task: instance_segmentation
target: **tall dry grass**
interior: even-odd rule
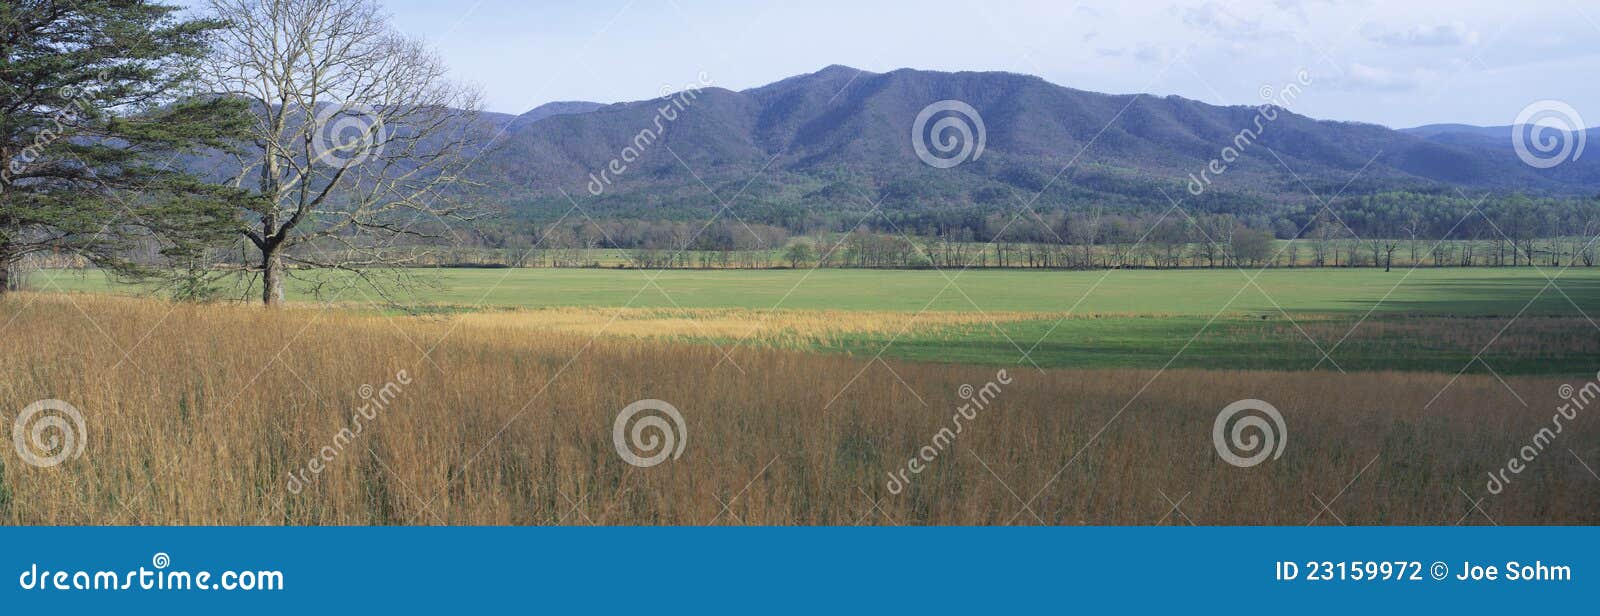
[[[903,491],[891,495],[884,482],[952,421],[963,383],[979,388],[996,378],[993,368],[888,362],[732,347],[732,364],[715,347],[554,334],[479,322],[396,320],[337,311],[182,305],[108,297],[19,294],[0,301],[0,409],[7,423],[32,400],[57,397],[82,409],[88,432],[82,456],[48,469],[23,464],[9,445],[0,450],[0,519],[11,524],[1259,524],[1487,524],[1463,493],[1482,498],[1485,479],[1552,420],[1559,379],[1508,378],[1526,408],[1492,376],[1463,376],[1428,406],[1452,375],[1113,370],[1008,371],[1013,381]],[[1600,463],[1594,408],[1581,412],[1503,493],[1483,500],[1482,509],[1499,524],[1592,523],[1600,520],[1600,482],[1577,462]],[[1210,432],[1219,408],[1241,398],[1262,398],[1282,409],[1289,430],[1284,456],[1248,469],[1226,465],[1214,452]],[[618,410],[642,397],[667,400],[683,411],[688,437],[682,457],[648,469],[630,466],[615,453],[611,431]],[[287,490],[288,478],[351,425],[366,384],[380,389],[404,369],[410,379],[297,495]]]
[[[876,311],[710,308],[562,307],[465,313],[441,318],[471,325],[521,329],[591,337],[600,336],[670,340],[689,339],[717,339],[770,348],[803,349],[834,345],[861,335],[917,335],[956,338],[972,327],[987,330],[999,323],[1068,318],[1094,318],[1101,315],[1073,315],[1039,312],[966,312],[928,311],[917,314],[914,320],[905,312]]]

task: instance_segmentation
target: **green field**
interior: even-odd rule
[[[1457,371],[1515,373],[1592,373],[1600,363],[1600,329],[1586,316],[1600,313],[1600,268],[1540,269],[1528,268],[1421,269],[1386,273],[1376,269],[1264,270],[1253,284],[1238,270],[999,271],[755,270],[456,269],[415,271],[430,286],[401,295],[404,302],[458,308],[620,307],[899,311],[910,321],[922,310],[1044,313],[1039,318],[931,332],[909,329],[905,335],[857,335],[817,350],[932,361],[1074,367],[1178,367],[1234,369],[1308,369]],[[31,284],[41,290],[97,291],[137,289],[108,284],[100,274],[47,271],[33,274]],[[376,295],[360,286],[340,285],[339,301],[370,302]],[[728,344],[733,339],[709,338],[698,341]],[[1559,276],[1548,289],[1546,275]],[[1472,362],[1481,349],[1484,362]]]
[[[1220,311],[1278,313],[1278,306],[1289,313],[1362,314],[1382,301],[1379,312],[1472,315],[1515,315],[1546,286],[1547,279],[1535,268],[1420,268],[1411,273],[1368,269],[1279,269],[1262,271],[1255,286],[1246,286],[1249,276],[1237,270],[1161,270],[1065,271],[971,270],[964,272],[820,269],[815,271],[770,270],[444,269],[416,271],[415,277],[433,286],[400,295],[405,302],[481,307],[614,306],[708,308],[811,309],[1065,312],[1143,314],[1210,316]],[[1543,269],[1558,282],[1527,309],[1527,313],[1571,315],[1600,311],[1600,268]],[[100,273],[57,270],[32,273],[30,283],[35,289],[76,291],[137,290],[109,284]],[[339,301],[361,302],[374,296],[360,286],[334,285]],[[291,285],[291,299],[308,299],[301,283]]]

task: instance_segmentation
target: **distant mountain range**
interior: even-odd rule
[[[1401,132],[1424,138],[1434,142],[1449,144],[1469,149],[1487,150],[1491,152],[1502,151],[1510,148],[1516,135],[1527,134],[1528,126],[1519,127],[1525,132],[1519,133],[1513,131],[1513,125],[1486,127],[1459,124],[1435,124],[1400,130]],[[1600,136],[1600,128],[1592,128],[1584,131],[1583,141],[1585,145]],[[1563,163],[1592,169],[1595,162],[1592,158],[1587,166],[1581,164],[1582,156],[1580,152],[1576,160]],[[1576,180],[1581,184],[1587,184],[1579,176],[1566,178]],[[1555,137],[1554,132],[1546,136]]]
[[[558,102],[546,103],[520,115],[507,119],[512,128],[519,128],[527,124],[551,117],[562,115],[587,113],[605,106],[606,104],[581,101],[564,101]]]
[[[500,199],[530,213],[566,210],[564,190],[593,214],[653,218],[706,216],[737,195],[736,209],[770,219],[865,208],[882,198],[885,209],[1010,208],[1040,195],[1035,208],[1091,203],[1112,208],[1166,207],[1168,196],[1214,210],[1252,211],[1272,203],[1309,201],[1308,188],[1326,198],[1343,188],[1348,196],[1404,189],[1427,192],[1514,192],[1558,196],[1592,196],[1600,192],[1600,152],[1543,171],[1520,162],[1511,144],[1511,128],[1437,124],[1398,131],[1372,124],[1317,120],[1287,110],[1264,123],[1256,106],[1215,106],[1175,96],[1111,95],[1066,88],[1032,76],[995,72],[935,72],[905,69],[879,74],[837,65],[741,92],[712,87],[695,92],[670,121],[661,117],[671,98],[612,104],[568,102],[546,104],[520,116],[490,114],[500,136],[472,173]],[[922,109],[944,99],[962,101],[976,110],[984,125],[984,148],[977,158],[945,170],[923,164],[913,147],[912,127]],[[1238,156],[1222,174],[1201,173],[1232,144]],[[1196,179],[1210,181],[1202,197],[1189,194]],[[615,160],[626,159],[623,172],[601,174]],[[1259,127],[1258,136],[1239,144],[1240,131]],[[611,177],[596,197],[590,186],[603,176]],[[635,144],[646,129],[652,138]]]

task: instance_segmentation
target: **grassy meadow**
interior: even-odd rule
[[[413,320],[313,306],[271,310],[231,305],[194,306],[111,296],[22,293],[0,300],[0,319],[12,352],[0,355],[0,408],[15,409],[40,398],[71,400],[88,425],[83,454],[45,470],[0,457],[0,519],[12,524],[1418,524],[1491,523],[1473,510],[1468,494],[1499,524],[1597,523],[1600,483],[1559,449],[1545,453],[1499,495],[1485,495],[1484,478],[1550,421],[1564,377],[1381,373],[1115,369],[1007,370],[1007,384],[906,485],[891,490],[887,479],[946,427],[971,390],[999,378],[994,367],[852,358],[778,349],[728,348],[631,337],[595,337],[553,332],[530,336],[516,324],[459,321],[442,314]],[[1243,397],[1274,401],[1290,426],[1283,457],[1246,470],[1225,464],[1213,450],[1210,428],[1219,408]],[[646,469],[628,465],[614,452],[610,429],[618,409],[643,397],[670,400],[687,425],[683,457]],[[1593,414],[1582,414],[1556,445],[1586,459],[1600,459]],[[392,389],[372,418],[355,419],[374,388]],[[329,460],[294,491],[288,479],[314,458]]]
[[[33,290],[0,298],[0,327],[13,351],[0,357],[0,410],[46,398],[66,400],[82,411],[88,431],[83,454],[44,470],[0,456],[0,521],[19,524],[1299,524],[1600,523],[1600,480],[1578,461],[1600,459],[1592,414],[1579,415],[1547,451],[1498,495],[1487,494],[1484,481],[1551,421],[1562,385],[1584,386],[1600,365],[1600,273],[1567,269],[1552,288],[1539,270],[1523,269],[1269,270],[1252,286],[1239,271],[965,272],[864,271],[419,270],[429,282],[401,300],[417,310],[386,309],[358,285],[320,303],[303,294],[279,311],[246,304],[174,304],[91,273],[44,271],[31,275]],[[1243,470],[1224,463],[1213,448],[1211,425],[1223,405],[1245,398],[1267,400],[1283,411],[1289,436],[1282,458]],[[619,458],[610,430],[620,408],[653,397],[681,408],[687,434],[682,459],[638,469]],[[1003,369],[1012,381],[957,434],[949,431],[958,408]],[[891,476],[936,443],[937,459],[893,488]],[[367,418],[375,390],[387,391],[380,409]]]
[[[724,270],[476,269],[416,270],[417,286],[391,291],[400,302],[464,322],[504,325],[528,331],[661,339],[727,346],[748,345],[916,360],[1035,368],[1163,368],[1368,371],[1385,370],[1519,374],[1586,374],[1600,361],[1600,329],[1589,317],[1600,312],[1600,270],[1525,268],[1425,268],[1387,273],[1372,269],[1265,270],[1254,281],[1238,270],[1041,272],[1033,271]],[[84,292],[137,291],[108,283],[102,275],[58,270],[34,274],[35,288]],[[361,285],[335,284],[330,299],[354,306],[371,305],[378,295]],[[302,282],[298,299],[311,300]]]
[[[710,308],[965,312],[1062,312],[1074,308],[1080,314],[1175,314],[1209,316],[1224,308],[1235,313],[1274,313],[1279,305],[1290,312],[1361,315],[1383,300],[1380,312],[1469,315],[1515,315],[1551,278],[1583,308],[1600,307],[1600,268],[1421,268],[1414,270],[1330,269],[1272,269],[1260,271],[1256,285],[1239,292],[1255,272],[1230,269],[1071,271],[986,270],[951,271],[921,270],[632,270],[535,268],[511,269],[418,269],[411,274],[422,286],[396,292],[400,303],[465,307],[603,307]],[[42,290],[131,292],[138,289],[111,284],[98,271],[46,270],[31,274],[31,287]],[[1576,314],[1573,304],[1553,289],[1527,308],[1530,314]],[[339,280],[329,288],[339,300],[358,303],[377,299],[368,289]],[[305,281],[290,281],[290,299],[311,300]],[[340,278],[341,274],[309,274],[313,277]]]

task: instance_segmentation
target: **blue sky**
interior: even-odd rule
[[[1173,94],[1217,104],[1257,104],[1263,87],[1282,87],[1305,68],[1313,81],[1294,109],[1317,118],[1373,122],[1397,128],[1444,121],[1496,126],[1510,123],[1525,105],[1543,99],[1562,100],[1577,109],[1590,127],[1600,123],[1600,6],[1589,0],[1333,1],[1329,0],[1043,1],[990,2],[935,0],[892,2],[818,0],[806,2],[662,0],[515,1],[511,0],[381,0],[401,30],[429,41],[445,58],[458,78],[482,87],[488,110],[515,113],[555,100],[623,101],[655,97],[665,85],[692,83],[702,71],[718,86],[741,90],[837,63],[878,72],[905,67],[939,70],[1000,70],[1034,74],[1064,86],[1101,92]]]

